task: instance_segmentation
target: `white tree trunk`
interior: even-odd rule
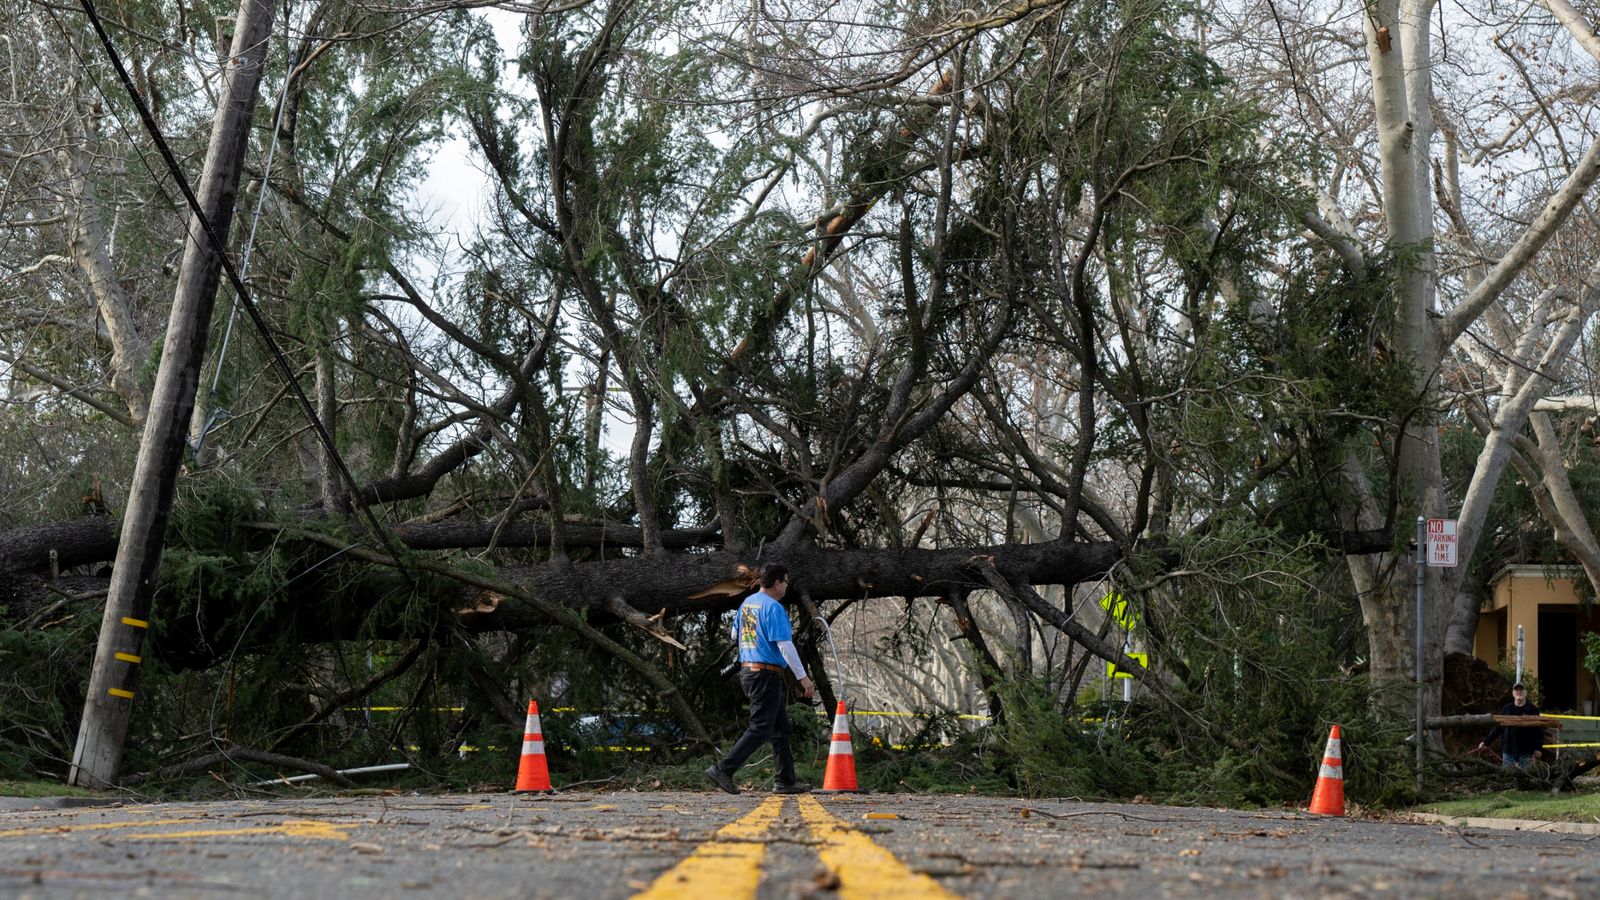
[[[125,404],[135,423],[142,423],[148,411],[148,397],[138,378],[150,349],[149,342],[138,332],[129,298],[115,271],[102,215],[101,202],[92,183],[86,144],[88,137],[81,120],[85,114],[75,110],[65,117],[64,137],[66,142],[56,150],[55,157],[63,188],[62,211],[68,223],[69,253],[84,277],[112,350],[108,376],[109,384]],[[69,94],[78,96],[74,85]]]

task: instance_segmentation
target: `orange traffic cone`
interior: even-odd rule
[[[841,700],[837,704],[829,755],[821,792],[860,792],[849,731],[848,716],[845,702]]]
[[[537,702],[530,700],[527,716],[518,775],[514,792],[553,792],[548,769]]]
[[[1339,725],[1335,724],[1331,729],[1309,810],[1313,814],[1344,816],[1344,794],[1342,768],[1341,734]]]

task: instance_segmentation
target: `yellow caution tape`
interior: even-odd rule
[[[406,709],[405,707],[389,706],[383,707],[353,707],[345,708],[345,712],[397,712]],[[424,709],[418,711],[441,712],[462,712],[464,707],[437,707]]]
[[[383,706],[379,707],[348,707],[343,711],[350,712],[398,712],[407,709],[407,707],[391,706]],[[454,706],[450,707],[433,707],[420,711],[439,712],[450,712],[459,713],[465,709],[461,706]],[[543,710],[542,714],[579,712],[576,708],[552,708],[554,709]]]
[[[927,719],[942,717],[937,714],[897,711],[850,710],[849,715],[856,716],[896,717]],[[346,707],[345,712],[381,712],[386,713],[403,711],[406,707],[390,706],[381,707]],[[959,714],[952,717],[959,720],[980,721],[987,721],[991,718],[987,715],[971,714]],[[439,707],[429,708],[422,711],[462,713],[464,707],[457,707]],[[575,708],[554,708],[542,712],[542,714],[567,713],[581,712]],[[602,715],[632,715],[632,713],[620,713],[600,712],[585,714]],[[826,711],[819,711],[818,716],[831,717]],[[1135,654],[1134,659],[1141,655]]]
[[[851,716],[905,717],[910,718],[939,718],[936,714],[890,711],[848,710]],[[966,720],[987,721],[990,716],[971,714],[961,714],[953,717],[960,720]],[[826,716],[826,712],[819,712],[820,715]]]

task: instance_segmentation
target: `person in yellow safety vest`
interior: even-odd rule
[[[782,675],[785,664],[794,674],[808,700],[816,691],[794,646],[790,618],[780,603],[789,586],[789,571],[778,563],[763,568],[759,579],[761,590],[749,596],[740,606],[735,617],[733,636],[739,647],[740,684],[750,703],[750,725],[723,759],[707,768],[705,774],[717,787],[733,795],[740,792],[732,776],[761,745],[770,741],[774,751],[774,792],[784,794],[808,793],[811,787],[796,780],[791,743],[792,727],[786,709],[788,692]]]

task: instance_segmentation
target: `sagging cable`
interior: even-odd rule
[[[297,379],[294,371],[246,287],[223,242],[203,210],[190,184],[116,50],[92,0],[79,0],[80,5],[97,35],[144,126],[186,202],[237,297],[302,410],[311,428],[335,465],[342,480],[349,489],[351,500],[364,516],[396,567],[414,590],[417,583],[387,531],[360,495],[359,486]]]

